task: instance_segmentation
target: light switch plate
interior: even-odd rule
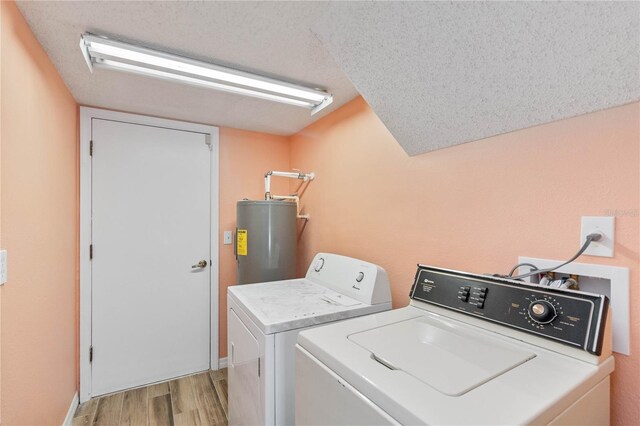
[[[7,275],[7,250],[0,250],[0,285],[1,285],[6,283],[8,278]]]
[[[611,216],[583,216],[581,223],[580,245],[584,244],[587,235],[594,232],[599,232],[603,234],[603,238],[601,240],[592,242],[583,254],[586,255],[606,257],[614,257],[614,243],[615,217]]]
[[[232,244],[232,231],[224,231],[223,236],[224,234],[224,245],[228,245]]]

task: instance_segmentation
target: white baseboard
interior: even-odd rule
[[[219,359],[219,369],[226,368],[228,365],[228,358],[226,357]]]
[[[62,426],[71,426],[72,424],[73,418],[77,408],[79,404],[79,396],[77,392],[74,395],[64,420]]]

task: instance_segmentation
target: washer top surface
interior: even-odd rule
[[[359,301],[335,291],[308,279],[293,279],[289,280],[234,286],[228,288],[229,297],[233,298],[242,308],[245,312],[265,334],[270,334],[339,320],[390,309],[391,303],[382,303],[371,305]]]
[[[566,408],[562,405],[607,377],[613,370],[613,356],[607,359],[598,366],[413,306],[361,317],[301,332],[298,338],[298,345],[343,379],[401,424],[512,424],[547,423]]]

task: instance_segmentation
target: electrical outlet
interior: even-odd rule
[[[583,254],[586,255],[606,257],[614,257],[614,241],[615,217],[611,216],[583,216],[581,223],[580,245],[584,244],[587,236],[588,235],[594,232],[599,232],[604,236],[598,241],[593,241]]]
[[[8,278],[7,275],[7,251],[5,250],[1,250],[0,253],[0,285],[4,284],[6,283]]]
[[[224,231],[223,236],[224,234],[224,245],[228,245],[232,244],[232,231]]]

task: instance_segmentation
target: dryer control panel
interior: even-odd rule
[[[412,299],[439,306],[490,321],[579,348],[596,355],[601,354],[608,303],[607,296],[574,291],[541,287],[512,280],[445,269],[422,265],[419,265],[410,295]]]
[[[384,303],[391,303],[390,287],[386,271],[378,265],[357,259],[330,253],[318,253],[311,262],[305,278],[320,284],[337,292],[350,297],[363,303],[372,305]]]

